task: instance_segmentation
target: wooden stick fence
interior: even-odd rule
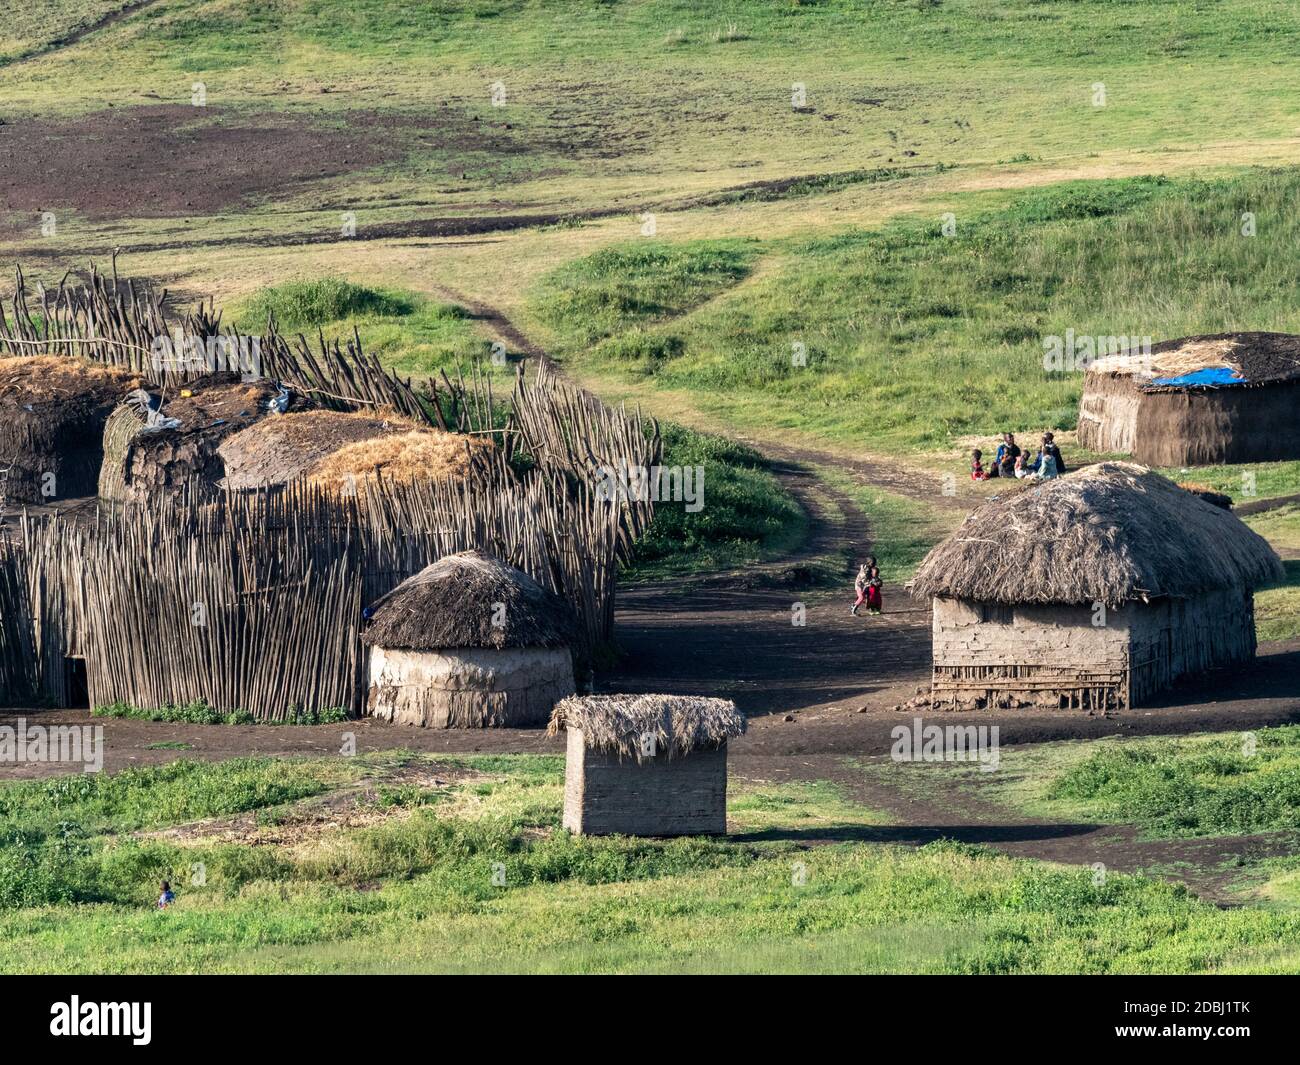
[[[609,498],[599,490],[601,472],[658,465],[662,448],[658,425],[608,407],[543,367],[531,382],[520,369],[512,395],[500,401],[487,374],[443,378],[418,390],[365,352],[356,333],[346,343],[284,339],[271,323],[261,340],[261,373],[330,406],[392,409],[449,431],[493,434],[502,445],[486,457],[475,452],[467,479],[408,484],[365,479],[351,498],[305,482],[241,493],[194,490],[138,504],[102,505],[92,524],[77,526],[57,518],[23,519],[20,551],[5,545],[0,556],[0,646],[31,664],[0,674],[0,697],[9,703],[38,690],[62,705],[67,657],[84,658],[92,706],[121,701],[144,707],[205,701],[224,710],[243,709],[262,719],[282,720],[295,710],[363,709],[367,666],[360,640],[363,607],[442,555],[477,547],[521,569],[569,601],[582,623],[575,656],[584,664],[613,639],[616,571],[653,515],[653,500]],[[9,321],[0,307],[0,353],[27,354],[30,342],[58,354],[77,353],[150,376],[158,371],[147,352],[154,336],[177,329],[164,312],[165,294],[91,270],[89,284],[39,292],[41,314],[33,315],[21,271]],[[220,314],[202,307],[178,325],[192,337],[217,336]]]

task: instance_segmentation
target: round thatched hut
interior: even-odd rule
[[[279,386],[268,380],[244,381],[224,373],[168,390],[137,391],[111,413],[103,432],[104,460],[97,489],[101,498],[113,500],[138,500],[147,496],[176,492],[190,484],[216,488],[225,478],[225,466],[219,451],[224,440],[261,420],[284,416],[272,413],[268,405],[279,396]],[[290,399],[290,409],[313,406],[300,395]]]
[[[1103,711],[1134,706],[1183,675],[1250,660],[1256,652],[1253,590],[1285,576],[1279,559],[1269,544],[1230,513],[1138,465],[1111,461],[989,501],[969,515],[961,527],[926,556],[912,584],[913,595],[933,598],[933,699],[935,704],[1074,707]]]
[[[567,731],[566,779],[563,826],[574,833],[655,836],[726,834],[727,741],[744,733],[747,721],[731,701],[712,697],[649,695],[596,695],[566,698],[555,707],[548,730],[552,735]]]
[[[301,411],[259,421],[225,439],[218,449],[230,489],[254,488],[302,479],[337,490],[350,491],[366,478],[380,475],[387,481],[462,479],[470,473],[471,455],[493,449],[487,437],[439,431],[392,412],[317,410]]]
[[[73,357],[51,356],[21,356],[0,359],[0,505],[33,504],[94,495],[103,456],[103,428],[112,410],[139,381],[134,373]]]
[[[1145,465],[1172,466],[1257,462],[1300,458],[1300,422],[1295,413],[1300,404],[1300,335],[1256,332],[1196,336],[1154,344],[1149,353],[1113,355],[1096,361],[1088,369],[1079,408],[1078,437],[1081,446],[1101,453],[1126,453]]]
[[[371,649],[368,710],[375,718],[439,729],[540,725],[546,723],[556,702],[576,690],[570,647],[576,637],[577,621],[568,603],[521,571],[477,550],[448,555],[411,577],[374,604],[363,640]]]

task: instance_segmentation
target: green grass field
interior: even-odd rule
[[[360,336],[387,365],[418,378],[482,367],[505,389],[517,366],[484,362],[504,320],[604,398],[639,403],[664,424],[666,464],[705,468],[705,508],[664,503],[622,579],[658,582],[781,559],[804,544],[810,524],[763,455],[765,442],[805,449],[824,492],[859,506],[887,580],[901,583],[962,512],[855,479],[835,459],[860,455],[920,473],[965,475],[968,451],[1002,432],[1063,431],[1067,458],[1089,459],[1070,444],[1082,376],[1043,368],[1044,338],[1065,334],[1164,338],[1235,329],[1300,331],[1294,252],[1300,241],[1300,29],[1291,0],[565,0],[145,0],[50,0],[13,7],[0,31],[0,255],[48,281],[121,248],[120,270],[168,285],[181,303],[211,294],[245,332],[274,315],[286,333]],[[1049,865],[946,842],[913,849],[864,839],[890,819],[827,782],[733,783],[727,840],[575,839],[558,829],[563,765],[554,757],[238,759],[0,786],[0,971],[169,972],[1300,972],[1300,868],[1285,855],[1242,864],[1239,907],[1224,910],[1160,879]],[[1239,734],[1012,748],[1000,773],[956,781],[943,796],[1031,817],[1131,825],[1143,842],[1201,842],[1229,832],[1250,840],[1294,830],[1298,746],[1294,727],[1258,730],[1258,750],[1244,757]],[[1288,558],[1288,582],[1256,596],[1260,639],[1300,639],[1300,509],[1291,504],[1247,518]],[[1300,494],[1300,462],[1162,471],[1248,501]],[[159,177],[183,160],[213,195],[197,207]],[[224,727],[201,705],[107,714]],[[126,144],[138,154],[115,172],[94,163]],[[153,909],[162,878],[179,888],[174,909]],[[896,787],[925,789],[936,778],[893,775]],[[64,174],[40,168],[75,144]],[[70,44],[79,32],[126,8],[124,16]]]
[[[940,771],[997,808],[1044,819],[1133,825],[1148,839],[1199,838],[1300,830],[1300,726],[1281,726],[1240,732],[1208,733],[1176,738],[1143,737],[1011,746],[1002,751],[1003,763],[996,773],[981,774],[973,765],[949,764]],[[929,770],[902,767],[914,787]],[[880,762],[869,769],[874,778],[900,769]]]
[[[563,772],[557,757],[519,756],[438,759],[391,756],[356,760],[186,762],[109,777],[0,786],[0,931],[8,945],[0,964],[6,972],[522,971],[527,972],[720,971],[1030,972],[1271,971],[1295,968],[1296,914],[1260,909],[1222,911],[1160,881],[1114,874],[1098,885],[1090,872],[1009,859],[978,848],[938,843],[918,850],[853,842],[803,849],[798,840],[880,825],[881,815],[847,801],[827,783],[739,787],[732,803],[733,833],[727,840],[576,838],[558,830]],[[295,809],[366,778],[380,783],[348,809],[373,817],[367,826],[293,832]],[[252,812],[259,828],[235,843],[211,833],[159,834],[167,826]],[[453,784],[385,786],[383,780],[413,769],[451,777]],[[176,886],[178,902],[164,913],[152,908],[162,878]]]
[[[843,445],[863,443],[880,453],[945,452],[971,437],[988,439],[1007,429],[1027,433],[1074,429],[1083,373],[1046,370],[1044,337],[1074,335],[1161,338],[1234,329],[1300,329],[1290,294],[1288,249],[1299,235],[1291,207],[1300,192],[1300,179],[1290,172],[1212,181],[1141,179],[1066,184],[1018,195],[997,209],[958,208],[956,234],[944,236],[938,218],[909,217],[879,228],[739,246],[724,257],[715,242],[626,245],[562,267],[536,288],[532,312],[579,374],[650,379],[655,389],[689,395],[704,412],[747,429],[787,429]],[[1238,234],[1236,220],[1247,208],[1269,222],[1251,239]]]

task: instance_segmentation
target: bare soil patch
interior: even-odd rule
[[[0,210],[22,214],[69,210],[91,219],[178,217],[215,214],[257,201],[296,193],[313,183],[407,159],[420,152],[436,152],[444,161],[447,179],[460,179],[468,158],[520,156],[538,149],[503,122],[486,122],[446,106],[415,115],[395,112],[251,112],[219,107],[160,104],[112,108],[76,118],[14,118],[0,126]]]

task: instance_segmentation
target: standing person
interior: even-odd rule
[[[878,615],[883,612],[882,589],[884,585],[877,567],[873,558],[868,573],[866,589],[868,610],[870,614]]]
[[[164,909],[169,907],[175,900],[175,896],[168,881],[164,880],[161,884],[161,893],[157,903],[158,909]]]
[[[1059,446],[1054,442],[1054,434],[1050,431],[1043,434],[1041,452],[1044,456],[1050,454],[1055,462],[1056,475],[1064,475],[1067,471]]]
[[[866,590],[869,577],[869,566],[864,563],[860,567],[855,580],[855,586],[856,599],[850,610],[851,615],[856,617],[860,606],[866,601]]]

